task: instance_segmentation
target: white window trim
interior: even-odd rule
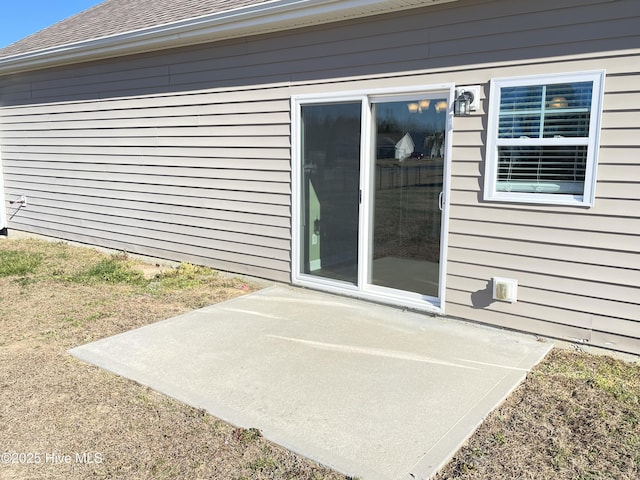
[[[500,78],[492,79],[490,83],[490,99],[488,117],[487,139],[485,163],[484,201],[493,201],[561,205],[568,205],[590,207],[594,204],[600,134],[604,88],[605,70],[570,73]],[[587,165],[585,174],[583,195],[567,194],[553,194],[497,191],[498,147],[498,128],[501,94],[502,87],[527,86],[562,83],[584,82],[592,81],[593,85],[589,133],[589,137],[584,143],[587,147]],[[530,145],[545,145],[580,144],[576,139],[503,139],[499,144]]]

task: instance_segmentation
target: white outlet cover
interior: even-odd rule
[[[493,286],[492,291],[492,296],[494,300],[504,301],[508,302],[513,303],[517,302],[517,287],[518,283],[516,279],[512,279],[499,277],[493,277],[492,282]]]

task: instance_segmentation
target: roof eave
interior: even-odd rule
[[[121,34],[14,55],[0,59],[0,75],[4,75],[65,65],[197,44],[290,29],[312,24],[326,23],[343,19],[356,18],[412,8],[456,1],[449,0],[275,0],[248,7],[245,7]]]

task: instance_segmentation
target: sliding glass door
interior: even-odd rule
[[[302,98],[295,103],[295,157],[294,204],[296,208],[294,227],[294,283],[341,291],[376,300],[419,307],[441,307],[443,271],[443,204],[449,124],[448,94],[428,93],[364,96],[341,101]]]
[[[300,248],[302,254],[299,273],[356,284],[358,276],[359,203],[361,151],[361,102],[305,105],[301,107],[301,190],[302,196]]]
[[[431,297],[438,297],[441,235],[441,219],[440,198],[443,191],[443,174],[447,103],[445,98],[411,98],[407,100],[396,101],[383,99],[372,104],[372,120],[375,150],[372,154],[373,182],[371,189],[372,213],[370,225],[371,243],[369,254],[369,284],[420,294]]]

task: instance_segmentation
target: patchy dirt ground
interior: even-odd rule
[[[93,250],[33,240],[0,240],[0,479],[225,479],[344,479],[348,478],[268,442],[257,431],[237,429],[213,417],[135,383],[76,360],[66,352],[69,348],[250,292],[256,288],[239,279],[224,277],[209,269],[185,265],[177,269],[140,264],[123,255],[109,256]],[[493,412],[471,439],[439,475],[437,479],[640,479],[640,366],[608,358],[555,349],[499,409]]]
[[[237,429],[199,410],[191,408],[140,385],[74,359],[66,352],[69,348],[252,291],[254,287],[238,279],[225,278],[208,269],[185,267],[182,272],[140,265],[122,256],[109,263],[110,258],[93,250],[31,240],[1,240],[0,245],[0,264],[15,263],[18,274],[0,276],[0,460],[0,479],[11,479],[255,479],[341,479],[345,477],[268,442],[255,431]],[[23,262],[1,254],[20,251]],[[20,270],[21,263],[36,266]],[[130,269],[144,274],[129,274]]]

